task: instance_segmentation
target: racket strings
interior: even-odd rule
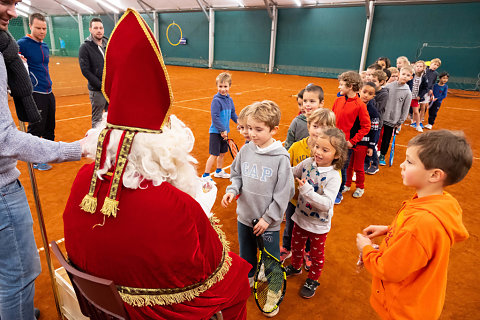
[[[282,299],[285,283],[283,270],[280,264],[274,259],[266,256],[259,268],[256,276],[257,280],[255,289],[258,303],[263,312],[271,312],[275,310]]]
[[[230,152],[233,158],[235,158],[237,156],[238,152],[239,151],[237,146],[233,140],[234,139],[228,139],[227,141]]]

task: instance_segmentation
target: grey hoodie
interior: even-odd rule
[[[293,143],[301,140],[309,136],[309,135],[306,116],[305,114],[300,114],[293,120],[289,128],[287,133],[287,137],[285,143],[285,147],[287,151],[290,148]]]
[[[409,86],[407,84],[399,85],[397,81],[385,85],[385,87],[388,91],[388,99],[385,107],[385,111],[383,115],[383,123],[391,127],[398,126],[402,124],[405,120],[408,114],[410,105],[411,104],[412,96]]]
[[[231,185],[227,187],[226,192],[236,195],[241,194],[237,201],[237,220],[247,226],[252,227],[252,220],[262,218],[269,224],[268,231],[279,231],[283,216],[289,201],[294,196],[294,180],[290,164],[289,154],[282,145],[280,141],[276,141],[271,145],[263,149],[258,148],[253,142],[249,143],[242,147],[231,167]]]

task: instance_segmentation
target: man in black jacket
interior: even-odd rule
[[[101,121],[102,117],[103,111],[107,111],[108,104],[101,91],[105,52],[108,40],[104,35],[104,29],[102,21],[100,18],[94,18],[90,20],[89,30],[91,34],[80,47],[79,52],[79,62],[82,73],[88,81],[88,86],[90,99],[92,106],[92,128]]]

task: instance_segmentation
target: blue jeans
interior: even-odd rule
[[[338,198],[342,196],[342,192],[346,182],[347,178],[347,169],[349,165],[350,159],[353,152],[353,149],[348,149],[348,154],[347,159],[342,169],[341,170],[342,181],[341,184],[339,191],[337,195]]]
[[[253,266],[248,275],[248,277],[253,277],[257,266],[257,250],[256,237],[253,233],[253,228],[245,225],[237,221],[238,235],[240,251],[240,257],[244,259]],[[279,259],[280,255],[280,250],[279,231],[265,231],[262,235],[264,242],[265,249],[273,256]]]
[[[17,180],[7,185],[0,188],[0,320],[34,320],[34,281],[41,271],[40,260],[35,241],[33,231],[33,222],[25,192],[20,182]]]

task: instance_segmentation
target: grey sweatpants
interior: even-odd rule
[[[102,119],[103,111],[107,112],[108,108],[108,104],[106,100],[101,91],[89,91],[89,95],[92,107],[92,128],[94,128]]]

